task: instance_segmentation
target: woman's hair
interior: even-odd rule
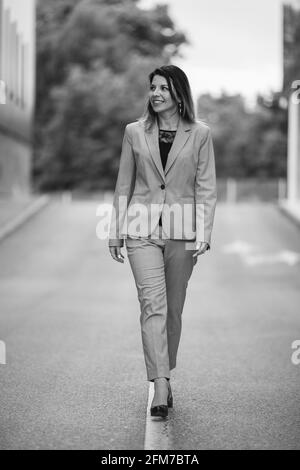
[[[155,75],[159,75],[165,78],[168,84],[171,96],[174,101],[178,103],[178,110],[182,118],[189,123],[195,122],[195,111],[189,82],[187,77],[183,70],[174,65],[163,65],[149,74],[149,78],[150,86]],[[146,103],[144,112],[140,120],[144,123],[147,130],[154,124],[157,114],[153,109],[149,97]],[[181,104],[179,108],[179,103]]]

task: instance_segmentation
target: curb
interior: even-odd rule
[[[285,200],[283,201],[281,201],[278,205],[279,210],[292,222],[299,228],[300,228],[300,212],[298,207],[297,211],[293,206],[289,205]]]
[[[36,214],[47,205],[50,201],[50,197],[46,195],[43,195],[36,200],[32,202],[29,206],[24,209],[21,214],[17,216],[10,221],[4,224],[0,229],[0,242],[28,220]]]

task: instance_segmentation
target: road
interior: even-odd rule
[[[0,364],[0,449],[143,449],[145,444],[145,423],[148,392],[140,333],[139,308],[135,287],[127,258],[124,265],[114,262],[109,255],[106,241],[96,239],[96,201],[60,202],[54,199],[51,204],[8,238],[0,242],[0,339],[6,343],[6,364]],[[177,367],[172,376],[174,408],[169,417],[170,449],[300,449],[300,366],[292,363],[292,342],[300,338],[300,231],[272,205],[256,205],[242,204],[235,206],[218,204],[211,251],[200,257],[189,283]]]

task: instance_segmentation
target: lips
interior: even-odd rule
[[[160,100],[159,100],[152,100],[153,105],[154,104],[159,104],[164,102]]]

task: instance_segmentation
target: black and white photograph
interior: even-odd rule
[[[98,465],[201,465],[203,450],[300,450],[300,0],[0,0],[0,450],[91,450]]]

